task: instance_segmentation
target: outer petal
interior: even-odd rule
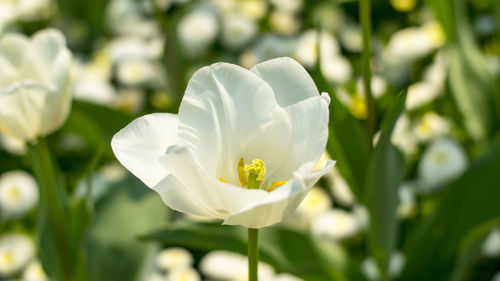
[[[173,146],[167,150],[167,154],[161,157],[160,161],[162,165],[175,180],[169,180],[161,183],[152,188],[162,196],[164,201],[168,206],[181,212],[215,218],[225,218],[231,213],[237,212],[256,202],[258,202],[267,196],[267,192],[260,190],[250,190],[224,183],[210,176],[207,172],[194,158],[192,154],[186,146]],[[201,209],[205,211],[204,215],[194,212]],[[166,185],[176,181],[183,184]]]
[[[320,96],[312,97],[294,104],[286,108],[292,124],[293,134],[289,152],[283,162],[283,164],[274,174],[270,174],[267,184],[274,181],[285,180],[289,178],[295,171],[305,163],[312,162],[316,163],[320,159],[321,155],[325,149],[328,137],[329,106],[330,98],[325,92]]]
[[[0,132],[19,139],[31,141],[37,137],[39,132],[41,111],[43,110],[44,101],[48,94],[48,90],[42,85],[34,83],[25,83],[23,84],[16,84],[0,92]]]
[[[238,66],[224,63],[219,63],[201,69],[193,75],[189,83],[179,111],[179,136],[199,158],[202,166],[214,177],[224,177],[229,183],[238,184],[236,167],[241,156],[248,162],[256,158],[262,158],[270,171],[274,170],[279,167],[286,155],[291,138],[290,120],[284,109],[277,104],[270,86],[254,74]]]
[[[304,164],[295,174],[293,179],[285,185],[279,187],[268,195],[265,199],[261,200],[241,211],[233,214],[225,219],[224,224],[233,225],[241,225],[250,228],[262,228],[280,222],[296,209],[312,186],[316,183],[319,178],[333,168],[335,162],[330,160],[326,164],[321,170],[311,173],[313,162]]]
[[[0,41],[0,56],[8,60],[11,65],[15,68],[19,68],[23,62],[24,55],[29,47],[30,43],[29,39],[25,36],[20,34],[8,34],[4,35]]]
[[[177,133],[178,119],[176,115],[165,113],[157,113],[148,115],[138,118],[114,135],[111,144],[113,151],[120,162],[124,166],[147,185],[152,188],[168,175],[162,167],[159,162],[160,156],[164,155],[167,148],[178,143]]]
[[[263,62],[254,66],[250,71],[258,75],[272,87],[277,101],[282,107],[286,107],[311,97],[319,96],[319,93],[312,79],[306,70],[296,61],[288,57],[282,57]]]

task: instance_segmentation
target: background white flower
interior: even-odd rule
[[[35,246],[31,238],[26,235],[22,234],[14,233],[5,234],[0,237],[0,276],[9,276],[20,271],[34,256],[35,252]]]
[[[51,133],[59,128],[67,118],[71,104],[71,77],[70,73],[72,56],[66,45],[65,39],[62,33],[53,29],[47,29],[35,33],[31,39],[23,35],[11,33],[4,36],[0,39],[0,92],[0,132],[23,140],[33,141],[37,136],[44,136]]]
[[[34,178],[29,173],[22,171],[13,170],[0,175],[0,219],[5,218],[10,219],[20,217],[30,210],[35,207],[38,202],[39,196],[39,192],[37,184]]]

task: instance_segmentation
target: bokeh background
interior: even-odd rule
[[[260,280],[500,280],[500,97],[500,3],[496,0],[372,0],[371,89],[375,99],[375,136],[367,128],[368,108],[361,78],[361,57],[362,45],[358,1],[239,0],[0,0],[0,36],[13,31],[28,35],[51,26],[63,32],[75,59],[72,73],[74,81],[72,110],[63,128],[48,137],[48,142],[66,187],[73,238],[77,241],[72,259],[65,265],[75,272],[71,280],[133,281],[246,280],[246,243],[245,228],[219,226],[220,222],[176,213],[163,205],[158,196],[148,189],[117,162],[110,148],[111,136],[135,118],[151,112],[177,112],[187,81],[199,67],[222,61],[238,64],[247,68],[274,57],[289,56],[297,60],[310,72],[320,91],[327,91],[332,98],[329,142],[324,156],[337,160],[336,169],[317,184],[294,214],[284,222],[262,231]],[[49,281],[44,269],[57,262],[41,255],[38,245],[41,228],[37,227],[38,191],[24,142],[0,134],[0,280]]]

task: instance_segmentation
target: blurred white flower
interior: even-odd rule
[[[139,58],[134,59],[129,59],[123,60],[117,64],[117,77],[119,81],[124,85],[129,86],[138,86],[153,82],[155,81],[159,72],[159,67],[151,61],[145,59]]]
[[[353,206],[352,212],[357,220],[360,228],[360,230],[367,230],[370,224],[370,217],[368,211],[368,209],[363,205],[357,204]]]
[[[324,58],[339,55],[340,48],[336,39],[328,32],[321,32],[321,36],[318,40],[318,31],[314,30],[307,30],[301,35],[294,52],[294,57],[302,64],[307,68],[311,68],[315,66],[319,51],[321,48],[321,57]],[[318,46],[318,42],[319,40],[320,48]]]
[[[488,235],[482,246],[482,254],[488,257],[494,258],[495,257],[499,257],[500,255],[500,228],[497,227],[492,230]]]
[[[0,177],[0,218],[16,218],[23,215],[35,207],[38,202],[39,196],[38,186],[37,186],[36,182],[32,176],[26,172],[22,171],[11,171],[3,173]]]
[[[285,11],[291,13],[296,13],[300,12],[303,6],[303,0],[270,0],[270,2],[274,5],[276,9]]]
[[[6,135],[1,135],[0,133],[0,147],[1,147],[7,152],[14,155],[22,155],[26,153],[26,143],[24,140]]]
[[[416,122],[416,126],[413,129],[415,135],[419,141],[425,142],[435,138],[444,136],[448,135],[451,131],[452,125],[451,121],[439,115],[434,112],[427,112]]]
[[[282,273],[280,274],[275,276],[272,280],[275,281],[304,281],[304,280],[296,276],[286,273]]]
[[[189,56],[198,56],[200,52],[204,51],[204,49],[214,42],[219,31],[219,25],[215,14],[207,9],[195,9],[183,17],[179,22],[177,29],[177,33],[183,48]]]
[[[408,185],[403,183],[403,185],[398,189],[399,201],[397,212],[398,217],[403,219],[407,219],[413,216],[416,206],[416,201],[414,192],[412,188]]]
[[[35,33],[31,39],[19,34],[7,34],[0,39],[0,94],[0,133],[16,137],[23,140],[32,141],[39,136],[44,136],[51,133],[61,127],[68,115],[71,104],[71,86],[70,75],[72,57],[70,52],[66,47],[65,37],[59,31],[52,29],[47,29]]]
[[[35,253],[35,246],[31,238],[26,235],[22,234],[14,233],[9,233],[7,234],[3,234],[0,238],[0,276],[9,276],[18,272],[26,266],[30,260],[34,257]]]
[[[393,133],[391,137],[391,142],[403,152],[406,156],[413,155],[417,152],[418,143],[416,138],[411,129],[411,122],[408,114],[404,113],[399,116],[399,117],[396,123]]]
[[[138,88],[133,89],[127,89],[119,91],[114,97],[112,103],[112,107],[121,111],[128,113],[137,113],[143,108],[145,100],[143,91]]]
[[[387,81],[382,76],[378,75],[373,75],[371,81],[371,88],[373,96],[377,99],[383,96],[385,93],[387,89]],[[356,85],[357,87],[358,92],[362,93],[366,92],[364,90],[364,86],[362,78],[359,78]]]
[[[331,208],[332,204],[330,198],[326,192],[318,187],[316,187],[311,189],[297,209],[297,212],[311,219],[324,212]]]
[[[240,254],[223,251],[212,251],[203,257],[200,263],[200,271],[208,277],[219,280],[230,281],[246,281],[248,277],[248,264],[247,257]],[[265,263],[259,262],[258,271],[258,280],[267,281],[275,280],[273,278],[275,273],[271,266]]]
[[[256,35],[257,31],[257,23],[252,19],[244,15],[240,14],[231,13],[229,14],[225,14],[222,19],[223,23],[222,34],[222,40],[223,44],[230,48],[236,49],[241,47],[245,45]]]
[[[403,12],[408,12],[412,10],[416,7],[418,3],[417,0],[390,0],[390,4],[392,5],[394,9]]]
[[[327,56],[322,56],[320,59],[320,63],[321,71],[325,78],[332,83],[337,84],[343,84],[347,83],[350,79],[352,75],[352,67],[348,59],[340,55],[329,55]]]
[[[349,186],[336,167],[328,175],[331,183],[330,185],[330,189],[333,195],[334,199],[338,201],[341,204],[345,206],[350,206],[354,203],[355,199],[353,194]]]
[[[117,34],[124,35],[144,36],[144,37],[157,35],[159,32],[159,28],[157,23],[153,18],[145,16],[144,6],[142,1],[128,0],[111,0],[107,6],[106,17],[108,25],[111,31]]]
[[[417,109],[423,105],[428,103],[432,101],[441,94],[442,94],[441,87],[433,83],[426,81],[419,81],[409,86],[406,101],[406,109],[411,110]]]
[[[178,115],[168,114],[153,114],[138,118],[113,137],[112,148],[119,161],[148,186],[159,193],[166,205],[182,213],[214,218],[224,219],[224,224],[244,226],[250,228],[260,228],[277,223],[294,211],[318,179],[333,167],[334,161],[329,161],[319,170],[313,169],[324,151],[328,134],[328,110],[329,98],[326,93],[320,95],[312,79],[302,66],[290,58],[278,58],[257,65],[249,71],[238,66],[225,63],[218,63],[201,69],[195,73],[188,84]],[[246,189],[248,173],[256,179],[257,189]]]
[[[243,53],[240,59],[241,64],[246,68],[250,68],[257,64],[267,60],[279,57],[285,56],[289,56],[292,52],[295,46],[294,39],[278,36],[274,34],[266,34],[262,36],[261,35],[254,47],[247,51]]]
[[[158,272],[151,272],[153,273],[148,273],[143,279],[143,281],[167,281],[166,276]]]
[[[311,230],[314,235],[316,235],[331,238],[337,240],[339,240],[351,237],[358,233],[360,230],[360,226],[359,222],[355,216],[351,213],[343,210],[337,209],[333,209],[322,213],[316,217],[312,223]]]
[[[236,0],[239,4],[240,9],[243,13],[252,18],[257,20],[260,19],[265,16],[266,13],[268,9],[266,0]]]
[[[168,272],[166,280],[169,281],[200,281],[201,279],[200,275],[199,274],[194,268],[189,267],[186,267],[182,268],[176,268],[169,272]]]
[[[438,22],[429,22],[420,27],[412,27],[403,29],[393,34],[384,52],[383,56],[388,63],[395,64],[405,64],[428,55],[430,52],[444,44],[445,38],[444,33]]]
[[[362,48],[362,39],[361,30],[359,26],[353,25],[345,25],[347,26],[343,26],[340,30],[339,38],[343,46],[348,50],[352,52],[361,52]]]
[[[159,268],[167,271],[172,270],[176,268],[183,268],[192,266],[193,262],[193,258],[190,252],[183,248],[175,247],[169,248],[163,250],[159,252],[156,258],[156,263]]]
[[[395,278],[399,276],[403,268],[405,263],[405,259],[402,253],[397,252],[392,254],[390,259],[389,266],[388,274],[391,279]],[[361,270],[367,279],[371,280],[380,280],[381,277],[379,269],[374,259],[370,257],[364,260],[361,265]]]
[[[121,36],[109,42],[106,47],[103,54],[100,54],[95,58],[96,62],[101,64],[108,63],[109,59],[114,63],[118,63],[124,60],[133,59],[142,59],[155,60],[161,57],[163,50],[164,39],[160,37],[155,37],[151,39],[146,39],[136,36]]]
[[[435,139],[424,152],[421,158],[418,169],[418,173],[423,185],[422,188],[426,189],[430,189],[446,182],[458,176],[466,169],[468,162],[467,156],[461,146],[454,140],[445,138],[443,139]]]
[[[277,32],[285,35],[289,35],[294,34],[299,31],[301,26],[301,22],[299,18],[294,14],[286,11],[280,10],[276,10],[271,13],[270,18],[270,25],[273,30]]]
[[[22,281],[47,281],[49,280],[40,263],[38,260],[33,260],[27,265],[23,271],[22,277]]]
[[[8,1],[2,0],[4,1],[0,1],[0,25],[20,20],[23,21],[32,21],[44,19],[51,15],[54,9],[55,2],[51,0],[13,0],[15,1],[7,0]]]

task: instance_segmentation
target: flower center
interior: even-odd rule
[[[265,162],[260,159],[254,159],[250,165],[245,165],[243,157],[239,159],[237,172],[238,174],[238,178],[240,182],[241,186],[250,189],[260,189],[264,176],[266,172]],[[276,188],[288,182],[285,180],[283,181],[276,181],[271,184],[266,190],[270,192]],[[219,176],[219,180],[227,184],[227,181],[223,178]]]

